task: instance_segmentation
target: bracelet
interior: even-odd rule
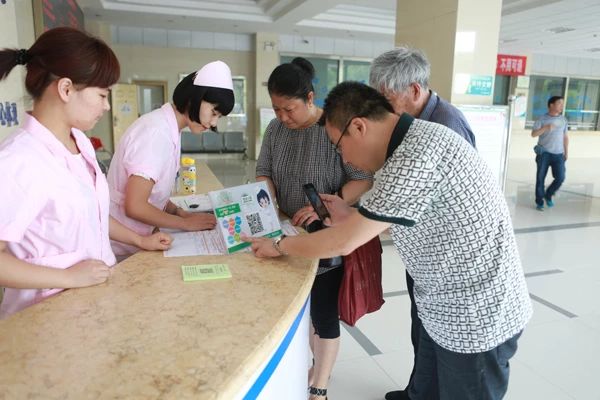
[[[286,238],[286,235],[283,235],[272,241],[273,246],[278,253],[283,256],[287,256],[288,254],[283,251],[280,246],[280,242],[285,238]]]

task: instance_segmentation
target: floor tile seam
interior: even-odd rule
[[[568,391],[568,389],[556,384],[553,380],[543,375],[534,367],[530,365],[525,361],[518,357],[519,352],[518,349],[516,355],[514,356],[515,360],[525,368],[531,373],[551,386],[558,390],[563,394],[573,400],[577,399],[571,395]]]
[[[382,353],[384,354],[374,356],[370,356],[370,357],[375,363],[378,367],[390,380],[392,382],[396,385],[397,389],[394,390],[401,390],[401,383],[395,380],[377,360],[376,357],[381,355],[390,354],[388,353]]]
[[[368,356],[378,355],[383,353],[368,336],[364,333],[356,326],[352,327],[348,325],[342,323],[341,325],[360,346],[366,352]]]
[[[600,198],[600,196],[595,196],[583,193],[573,191],[566,189],[560,189],[559,192],[566,193],[573,195],[589,198],[593,199],[597,199]],[[529,187],[534,187],[536,182],[532,182],[534,183],[524,181],[507,178],[507,181],[520,184],[525,185]],[[582,184],[586,184],[589,182],[584,182],[586,183],[580,183]],[[571,184],[575,184],[577,183],[573,183]]]
[[[519,235],[535,233],[539,233],[555,231],[562,230],[587,229],[600,227],[600,221],[592,221],[590,222],[584,222],[568,224],[552,225],[540,226],[534,227],[520,228],[514,229],[515,235]]]
[[[563,273],[566,271],[557,268],[555,269],[551,269],[545,270],[535,271],[524,273],[525,277],[527,278],[531,278],[543,276],[553,275]]]
[[[529,295],[531,299],[551,309],[561,314],[570,319],[577,318],[579,317],[575,314],[549,301],[545,299],[530,292],[529,291]]]

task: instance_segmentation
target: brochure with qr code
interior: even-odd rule
[[[231,278],[231,273],[229,269],[227,264],[206,264],[202,265],[182,265],[181,268],[184,282],[204,280],[209,280]]]
[[[228,253],[233,253],[250,246],[250,244],[241,240],[241,233],[254,237],[278,237],[283,233],[274,204],[266,182],[262,181],[210,192],[209,194],[217,221],[217,227],[223,236]]]

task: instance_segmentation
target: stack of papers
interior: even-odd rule
[[[197,256],[200,255],[219,255],[227,253],[224,242],[220,233],[217,229],[193,232],[168,232],[174,238],[170,249],[164,251],[164,257],[170,257]]]

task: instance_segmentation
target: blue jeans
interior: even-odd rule
[[[555,154],[546,152],[536,156],[537,172],[536,177],[535,201],[538,206],[542,206],[544,199],[549,200],[553,197],[564,181],[566,172],[565,165],[564,154]],[[549,166],[551,169],[553,178],[555,178],[545,191],[544,189],[544,184]]]
[[[509,361],[516,352],[517,348],[517,342],[521,332],[487,352],[467,354],[453,352],[443,348],[434,342],[421,325],[419,349],[413,378],[408,387],[408,395],[411,400],[501,400],[507,391],[509,375]]]

